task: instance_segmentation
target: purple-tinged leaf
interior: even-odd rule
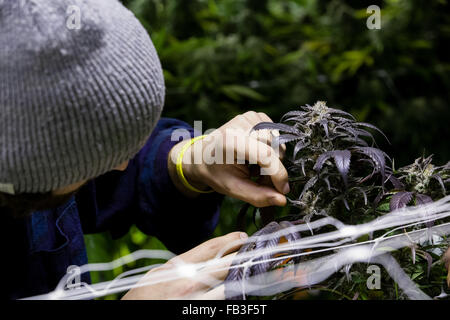
[[[418,205],[421,205],[433,202],[432,198],[427,195],[421,194],[416,194],[416,201]]]
[[[231,265],[235,268],[231,268],[225,280],[225,289],[227,293],[226,295],[227,299],[233,299],[232,295],[230,291],[231,289],[226,286],[229,281],[233,281],[245,279],[252,275],[252,272],[259,272],[264,270],[265,265],[256,264],[246,269],[243,267],[234,267],[240,265],[245,262],[251,260],[247,258],[245,259],[240,259],[239,256],[240,253],[247,252],[259,248],[266,246],[272,246],[272,243],[258,241],[258,236],[269,234],[278,230],[281,228],[276,222],[271,222],[265,227],[261,229],[254,233],[240,249],[237,256]],[[245,292],[240,296],[245,298]]]
[[[402,189],[404,188],[404,184],[397,178],[393,175],[391,174],[388,178],[389,181],[391,182],[395,189]]]
[[[327,177],[323,178],[323,179],[327,185],[328,191],[331,191],[331,187],[330,182],[328,178],[329,177]]]
[[[290,199],[289,197],[286,197],[289,203],[290,203],[295,206],[304,206],[304,203],[302,201]]]
[[[305,162],[302,158],[302,161],[300,161],[301,167],[302,172],[304,176],[306,176],[305,169]]]
[[[368,143],[364,140],[360,138],[356,137],[349,137],[342,139],[345,141],[351,142],[357,145],[365,147],[368,147]]]
[[[374,206],[377,206],[381,200],[384,195],[384,191],[382,189],[378,194],[374,201]]]
[[[368,201],[366,192],[360,187],[355,187],[354,189],[358,190],[359,191],[360,191],[364,198],[364,199],[365,204],[366,206]]]
[[[252,271],[251,276],[256,275],[264,273],[269,271],[271,265],[270,261],[269,261],[271,257],[270,253],[266,254],[260,256],[253,260],[255,263],[252,267]],[[267,240],[256,240],[254,250],[261,250],[265,249],[274,248],[278,245],[280,239],[272,237]],[[281,230],[281,226],[273,220],[263,228],[261,229],[262,231],[259,235],[268,235],[280,230]],[[257,263],[257,262],[262,261],[264,262]]]
[[[355,125],[367,127],[375,130],[382,134],[385,139],[386,139],[389,144],[390,144],[390,142],[386,135],[377,127],[371,124],[362,122],[358,122],[354,124],[357,124]]]
[[[423,194],[416,194],[415,199],[416,197],[416,204],[418,205],[422,205],[433,202],[432,198],[427,195]],[[429,228],[433,227],[434,223],[434,221],[430,221],[426,223],[426,226]],[[428,211],[427,214],[428,216]]]
[[[443,181],[440,175],[437,174],[433,175],[430,177],[438,181],[442,189],[444,196],[446,193],[446,189]]]
[[[281,145],[301,139],[301,137],[297,135],[287,134],[283,134],[285,135],[281,135],[273,137],[272,142],[272,148],[276,149],[277,148]]]
[[[394,194],[391,199],[390,204],[390,210],[391,212],[398,209],[405,207],[407,204],[411,202],[413,196],[413,192],[402,191]]]
[[[281,121],[285,121],[287,117],[302,117],[306,115],[308,113],[304,111],[300,111],[294,110],[296,111],[292,111],[288,112],[282,116]]]
[[[423,253],[425,258],[427,261],[427,277],[428,279],[430,274],[433,261],[433,260],[432,256],[429,253],[424,251]]]
[[[292,232],[284,235],[284,236],[289,243],[294,243],[302,238],[299,232]],[[280,221],[280,226],[285,229],[288,228],[295,227],[293,226],[295,225],[288,221]],[[296,256],[292,258],[295,264],[294,273],[295,274],[296,274],[298,266],[297,264],[300,262],[300,256]],[[302,251],[299,249],[295,250],[293,250],[292,253],[299,253]]]
[[[379,149],[370,147],[356,147],[355,149],[359,152],[360,152],[368,156],[375,164],[375,169],[379,172],[381,173],[382,179],[382,184],[384,187],[385,175],[386,165],[385,161],[385,157],[387,157],[386,153],[385,153]]]
[[[285,132],[295,134],[301,134],[298,130],[291,126],[285,124],[279,123],[265,122],[261,122],[253,127],[252,131],[268,129],[271,130],[278,130],[282,132]]]
[[[330,151],[328,152],[326,152],[320,155],[316,161],[315,166],[314,164],[313,170],[320,172],[325,162],[332,156]]]
[[[358,130],[355,130],[355,134],[356,138],[358,136],[362,136],[367,137],[371,139],[373,145],[375,143],[375,139],[371,133],[365,130],[360,129],[356,129]]]
[[[315,170],[319,172],[322,168],[325,162],[331,157],[333,157],[335,161],[335,164],[344,181],[344,182],[347,187],[347,177],[350,166],[351,151],[346,150],[336,150],[330,151],[324,153],[319,156],[313,168]]]
[[[317,176],[313,176],[313,177],[309,179],[307,183],[305,185],[298,199],[302,199],[303,196],[305,192],[309,190],[312,186],[313,187],[318,180],[318,178]]]
[[[345,197],[342,197],[343,202],[347,210],[350,211],[350,208],[348,203]]]
[[[347,186],[347,177],[350,166],[351,152],[347,150],[335,150],[337,151],[332,151],[332,155],[335,161],[336,166],[344,181],[345,186]]]
[[[294,148],[293,155],[293,159],[295,160],[297,155],[300,150],[304,148],[307,144],[303,141],[298,141],[300,142],[297,142]]]
[[[357,120],[354,117],[354,116],[347,112],[337,109],[332,108],[328,108],[328,112],[331,114],[333,114],[333,113],[345,115],[350,117],[354,120]]]
[[[328,122],[327,120],[321,120],[320,123],[324,129],[325,133],[327,138],[329,138]]]
[[[450,161],[449,161],[441,168],[445,170],[450,170]]]
[[[302,118],[300,117],[290,117],[288,118],[282,119],[283,124],[284,123],[287,123],[295,121],[296,122],[295,125],[299,124],[300,123],[306,123],[307,121],[307,117]]]
[[[344,125],[339,125],[335,127],[335,131],[340,132],[339,130],[342,130],[344,134],[348,135],[349,134],[355,137],[358,137],[357,130],[350,126]]]
[[[350,119],[342,117],[337,116],[333,116],[333,120],[335,120],[336,122],[336,120],[342,124],[345,123],[350,123],[351,121]]]
[[[301,239],[300,233],[296,232],[292,232],[284,235],[288,242],[294,242],[300,239]],[[288,221],[282,221],[281,220],[280,225],[283,229],[288,228],[294,227],[295,225]]]

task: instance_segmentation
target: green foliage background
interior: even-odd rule
[[[167,91],[164,116],[179,118],[193,124],[193,120],[203,120],[203,130],[218,127],[236,115],[251,110],[265,112],[276,122],[284,113],[300,105],[325,99],[328,105],[351,112],[360,121],[370,122],[382,129],[391,140],[392,146],[379,140],[381,148],[394,157],[396,167],[406,165],[423,154],[434,154],[434,162],[438,165],[450,160],[450,150],[448,146],[450,111],[450,53],[447,47],[450,40],[450,4],[444,0],[388,0],[384,1],[298,0],[126,0],[122,2],[133,11],[148,31],[158,52],[164,69]],[[90,262],[106,262],[140,248],[164,248],[157,239],[149,238],[134,227],[125,238],[113,241],[107,234],[85,236]],[[242,203],[227,198],[223,204],[220,224],[214,235],[223,234],[234,230],[237,212]],[[370,30],[366,27],[367,7],[373,4],[381,6],[381,30]],[[92,275],[95,282],[113,277],[125,269],[119,269],[112,272]],[[132,268],[149,262],[145,261],[125,267]],[[256,228],[250,223],[249,234]]]

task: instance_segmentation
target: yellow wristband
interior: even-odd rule
[[[184,155],[184,154],[189,147],[197,141],[202,139],[206,137],[206,135],[202,135],[204,136],[199,136],[191,139],[190,142],[186,143],[182,148],[179,153],[177,160],[176,166],[176,170],[179,178],[184,186],[188,189],[195,192],[200,193],[211,193],[215,191],[213,190],[203,191],[196,188],[189,184],[189,183],[185,177],[183,171],[182,163]]]

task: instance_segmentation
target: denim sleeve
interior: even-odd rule
[[[80,208],[80,214],[94,211],[96,215],[84,214],[83,221],[83,230],[88,233],[109,230],[115,238],[127,232],[132,224],[136,224],[139,229],[149,235],[156,236],[168,249],[177,254],[185,251],[208,239],[214,230],[218,222],[220,207],[223,196],[216,193],[208,194],[203,194],[194,199],[187,198],[176,188],[169,176],[167,162],[169,152],[178,141],[172,141],[172,133],[177,129],[182,129],[192,137],[197,135],[191,127],[184,122],[175,119],[161,118],[144,147],[130,162],[127,169],[123,172],[115,171],[104,175],[92,181],[81,190],[77,196],[77,202]]]

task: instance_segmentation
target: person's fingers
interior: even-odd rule
[[[229,269],[237,253],[238,252],[234,252],[232,253],[227,255],[218,260],[214,259],[209,260],[206,265],[204,269],[201,271],[204,275],[215,278],[216,280],[221,281],[225,280],[225,279],[229,272]]]
[[[444,255],[443,259],[445,266],[446,267],[448,271],[447,280],[447,284],[450,289],[450,247],[449,247]]]
[[[243,117],[247,119],[247,120],[251,125],[252,127],[261,122],[261,118],[260,118],[259,114],[254,111],[249,111],[241,115],[243,116]]]
[[[224,284],[222,284],[202,294],[195,297],[195,299],[202,300],[224,300],[225,298],[225,288]]]
[[[258,113],[259,116],[262,122],[273,122],[271,118],[269,117],[264,113]],[[286,146],[284,143],[277,147],[279,147],[279,150],[280,158],[283,159],[286,151]],[[280,134],[278,130],[271,130],[270,132],[272,137],[280,136]],[[269,144],[273,147],[271,144],[271,140],[272,141],[271,139]]]
[[[271,145],[272,138],[273,136],[271,130],[265,129],[263,130],[257,130],[251,131],[250,135],[256,139],[268,145]],[[252,119],[252,128],[259,123],[264,122],[273,122],[268,116],[263,113],[250,112],[245,114],[243,114],[247,117]]]
[[[232,125],[228,126],[227,129],[233,129],[242,131],[244,134],[248,134],[252,128],[253,126],[251,121],[249,121],[249,119],[243,115],[238,115],[233,121]]]
[[[196,296],[201,295],[207,290],[218,285],[223,282],[228,274],[229,270],[234,258],[237,252],[230,254],[221,259],[215,259],[209,260],[204,268],[200,269],[195,277],[191,279],[184,279],[181,283],[181,287],[187,286],[186,294],[183,298],[191,299],[195,299]]]
[[[271,118],[266,114],[261,112],[258,112],[257,114],[261,121],[262,122],[273,122]]]
[[[255,130],[250,132],[250,136],[255,139],[270,146],[271,146],[273,137],[271,130],[265,129],[261,130]]]
[[[226,146],[227,151],[234,147],[237,159],[244,159],[252,163],[258,164],[262,169],[261,174],[270,176],[274,186],[281,194],[285,194],[289,192],[288,175],[287,171],[275,151],[269,146],[251,137],[241,137],[241,143]]]
[[[447,282],[448,288],[450,288],[450,268],[448,269]]]
[[[233,177],[229,177],[226,182],[224,193],[234,198],[242,200],[251,204],[256,207],[279,206],[286,206],[286,200],[285,196],[279,193],[273,188],[269,186],[265,186],[257,183],[247,178]]]
[[[277,153],[280,159],[283,159],[285,155],[286,151],[286,144],[276,145],[273,144],[275,137],[279,137],[280,135],[278,130],[271,130],[265,129],[263,130],[256,130],[251,132],[250,136],[268,145],[274,149]]]
[[[445,266],[449,271],[450,269],[450,247],[449,247],[444,255],[443,259]]]
[[[228,249],[224,253],[224,255],[235,251],[239,249],[244,242],[248,237],[246,233],[242,232],[233,232],[226,235],[219,237],[211,239],[201,244],[187,252],[180,255],[174,258],[169,261],[173,264],[180,263],[196,263],[206,261],[216,257],[216,255],[224,248]]]

